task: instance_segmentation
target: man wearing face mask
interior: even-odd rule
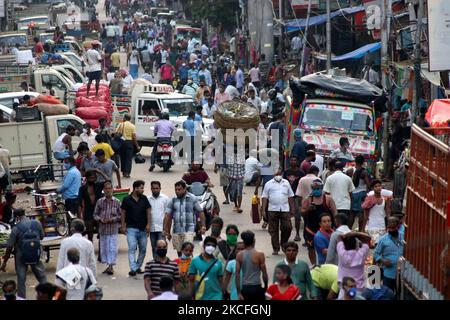
[[[289,181],[282,178],[281,168],[279,168],[273,179],[265,184],[262,194],[262,208],[263,212],[268,206],[268,211],[267,215],[269,222],[269,226],[268,230],[270,235],[273,249],[273,255],[277,255],[283,245],[288,242],[292,229],[291,217],[295,216],[295,209],[294,194],[290,185]],[[281,232],[281,242],[280,239],[280,230]]]
[[[16,282],[12,280],[8,280],[6,281],[5,281],[2,287],[3,294],[4,298],[1,300],[25,300],[17,295],[17,289]]]
[[[350,144],[349,139],[345,137],[341,137],[339,141],[339,143],[340,147],[332,152],[330,155],[330,159],[336,159],[341,162],[345,164],[344,165],[348,162],[350,162],[354,161],[354,158],[352,154],[349,150]]]
[[[150,300],[162,293],[160,286],[160,282],[161,278],[165,277],[169,277],[173,279],[175,284],[176,292],[178,292],[178,286],[180,278],[177,262],[170,260],[167,256],[167,242],[164,240],[158,240],[156,246],[156,254],[153,260],[149,262],[145,265],[144,282],[147,293],[148,299]]]
[[[222,82],[222,83],[219,84],[219,89],[217,90],[216,91],[214,100],[217,107],[221,105],[223,102],[232,100],[230,95],[226,92],[226,84]]]
[[[337,300],[366,300],[361,296],[360,296],[357,289],[355,280],[353,278],[349,277],[344,277],[342,281],[342,286],[344,293],[343,297]]]
[[[170,200],[166,195],[161,193],[161,183],[158,181],[151,181],[151,190],[152,194],[148,198],[150,204],[152,208],[152,216],[150,228],[150,239],[152,250],[154,260],[156,256],[157,241],[163,239],[163,221],[166,208]]]
[[[198,90],[198,86],[197,84],[193,82],[193,78],[190,76],[189,75],[187,84],[183,87],[182,92],[182,93],[191,96],[195,101],[197,90]]]
[[[403,255],[403,250],[404,246],[403,241],[403,234],[399,232],[400,226],[400,221],[395,217],[388,217],[387,229],[388,233],[384,235],[379,239],[374,252],[374,260],[379,264],[380,264],[383,270],[383,283],[388,287],[395,292],[397,292],[396,287],[397,267],[399,258]]]
[[[206,237],[204,241],[204,252],[192,260],[189,268],[190,282],[190,286],[192,297],[196,300],[222,300],[222,289],[223,267],[220,261],[213,256],[217,246],[217,240],[212,237]]]
[[[231,224],[226,227],[226,239],[218,241],[218,248],[219,252],[217,256],[225,266],[226,262],[232,260],[236,258],[236,250],[235,252],[236,244],[238,239],[239,233],[238,226]]]
[[[79,211],[79,200],[78,198],[81,185],[81,175],[80,171],[76,168],[75,161],[74,157],[67,157],[64,161],[64,169],[67,171],[63,179],[63,182],[61,187],[57,189],[57,192],[60,193],[65,201],[65,209],[73,214],[78,215]]]

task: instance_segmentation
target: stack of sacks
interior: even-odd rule
[[[55,97],[51,96],[40,95],[35,98],[32,98],[31,101],[34,107],[37,107],[39,111],[43,113],[48,116],[53,115],[61,115],[68,114],[69,110],[68,106],[64,105],[60,100]]]
[[[89,97],[86,96],[87,92],[87,88],[85,84],[77,91],[75,103],[76,109],[75,114],[91,125],[94,129],[99,127],[99,122],[97,121],[101,118],[107,118],[107,126],[111,123],[112,119],[113,109],[112,102],[108,85],[101,83],[99,89],[98,96],[95,95],[95,85],[96,84],[92,83],[89,94]]]

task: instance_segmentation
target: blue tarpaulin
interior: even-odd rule
[[[368,44],[355,50],[339,56],[332,57],[332,61],[340,61],[350,59],[359,59],[363,57],[368,53],[371,53],[381,49],[381,42],[375,42],[377,43]],[[326,56],[325,55],[321,55],[319,56],[314,56],[318,59],[322,60],[326,60]]]
[[[306,25],[306,18],[304,19],[299,19],[288,21],[285,25],[285,31],[288,33],[296,31],[305,29]],[[364,6],[358,6],[356,7],[346,8],[332,12],[331,15],[331,19],[335,18],[335,17],[347,14],[353,14],[365,10]],[[310,27],[326,23],[327,19],[327,15],[325,14],[310,17],[309,24]]]

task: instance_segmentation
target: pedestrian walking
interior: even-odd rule
[[[373,243],[376,244],[381,236],[383,236],[386,232],[386,218],[391,216],[392,212],[392,204],[391,200],[382,196],[382,191],[383,187],[380,180],[374,180],[371,185],[371,189],[374,191],[374,195],[368,195],[361,207],[365,210],[364,228],[367,232],[372,238]]]
[[[227,174],[229,181],[228,193],[231,201],[235,204],[233,211],[238,213],[242,213],[244,211],[241,209],[242,201],[242,197],[244,181],[245,171],[245,159],[243,155],[243,152],[236,149],[235,154],[232,160],[227,163]]]
[[[222,292],[223,266],[219,259],[215,258],[213,254],[217,246],[217,240],[208,236],[203,240],[204,252],[194,258],[191,263],[189,269],[191,294],[194,300],[222,300],[223,298]]]
[[[97,182],[97,171],[93,170],[88,170],[85,175],[86,183],[80,187],[79,193],[80,209],[80,219],[83,220],[86,228],[86,233],[88,237],[89,241],[93,242],[93,236],[96,229],[97,222],[94,219],[94,211],[98,200],[102,197],[103,187],[104,182]]]
[[[66,170],[61,187],[57,188],[57,192],[61,194],[64,200],[65,209],[73,214],[78,216],[79,212],[79,192],[81,185],[81,175],[80,171],[76,167],[75,159],[71,156],[64,159],[64,169]]]
[[[184,242],[181,247],[181,253],[182,253],[180,257],[174,260],[178,266],[178,270],[180,275],[179,294],[186,294],[190,295],[189,269],[191,263],[193,258],[194,244],[190,242]]]
[[[138,180],[133,183],[133,190],[131,194],[122,201],[121,210],[121,232],[127,236],[128,250],[128,257],[130,269],[129,276],[133,277],[137,274],[142,274],[143,272],[141,268],[146,255],[147,243],[147,239],[150,233],[151,215],[151,207],[147,197],[144,194],[145,181]],[[136,250],[139,249],[137,261],[136,258]]]
[[[6,244],[1,244],[0,248],[6,248],[6,249],[0,269],[1,271],[6,272],[7,263],[14,250],[15,266],[15,271],[17,275],[17,286],[18,288],[17,295],[22,298],[26,299],[26,282],[28,267],[30,267],[39,283],[43,283],[47,282],[45,268],[41,260],[41,242],[44,237],[44,231],[39,221],[27,218],[23,209],[16,209],[14,214],[18,222],[13,228]]]
[[[118,125],[116,132],[116,135],[120,135],[124,141],[120,149],[121,153],[120,155],[121,165],[121,170],[124,178],[130,178],[132,167],[132,163],[133,155],[141,150],[141,147],[138,145],[136,135],[136,127],[130,122],[131,116],[127,113],[124,117],[124,122]]]
[[[167,256],[167,250],[168,246],[166,240],[158,240],[156,246],[156,253],[153,260],[149,261],[145,266],[144,281],[148,299],[150,300],[161,294],[163,288],[160,287],[160,282],[163,277],[167,277],[171,278],[174,282],[176,287],[178,287],[178,283],[180,279],[180,277],[177,263],[175,261],[171,261]]]
[[[102,272],[112,276],[114,272],[113,267],[117,264],[118,246],[118,235],[121,218],[121,213],[120,209],[121,205],[120,201],[113,196],[113,184],[109,181],[105,181],[103,189],[104,197],[98,200],[94,213],[94,218],[99,224],[98,230],[100,239],[101,262],[107,265],[107,269]]]
[[[92,286],[95,286],[97,282],[93,274],[92,270],[84,266],[80,265],[80,251],[76,248],[70,248],[67,252],[67,260],[69,261],[69,265],[60,270],[56,272],[56,285],[61,287],[67,290],[66,300],[84,300],[85,294],[86,289]]]
[[[67,258],[67,253],[69,249],[74,248],[78,249],[80,253],[80,265],[89,268],[93,273],[95,277],[97,273],[96,262],[96,258],[93,243],[87,239],[82,236],[83,232],[84,234],[86,228],[83,220],[79,219],[75,219],[71,221],[70,230],[71,236],[66,238],[61,241],[56,269],[57,272],[70,264]]]
[[[95,154],[98,150],[102,150],[104,153],[105,158],[109,160],[110,159],[115,155],[115,153],[113,149],[109,143],[108,143],[103,135],[96,135],[95,139],[97,143],[91,148],[91,152]]]
[[[100,174],[96,181],[101,183],[107,181],[113,182],[113,172],[115,172],[117,181],[116,188],[121,189],[121,182],[120,173],[119,169],[115,163],[115,162],[110,159],[106,159],[105,155],[104,150],[100,149],[95,152],[96,162],[95,160],[93,164],[93,168],[98,170],[97,172],[103,173],[103,175]]]
[[[317,259],[317,264],[321,265],[325,263],[326,258],[331,237],[334,230],[332,228],[332,221],[331,216],[327,213],[320,215],[320,229],[316,233],[314,237],[314,245],[316,253]]]
[[[173,65],[168,61],[160,67],[160,83],[163,84],[172,85],[173,79],[174,79],[176,70],[175,69]]]
[[[371,184],[370,174],[368,172],[366,168],[364,168],[364,156],[358,155],[355,159],[355,168],[352,179],[355,189],[352,194],[351,215],[350,213],[349,224],[350,228],[354,228],[353,227],[356,217],[358,217],[358,222],[359,230],[364,230],[363,226],[364,220],[362,205],[367,195],[368,190]]]
[[[289,267],[291,271],[291,275],[292,283],[300,290],[301,296],[301,300],[306,300],[313,299],[315,300],[319,298],[319,293],[313,283],[311,275],[308,264],[304,261],[298,258],[299,248],[298,243],[290,241],[286,243],[283,247],[283,251],[287,257],[285,259],[277,264],[276,267],[283,265],[285,265]],[[274,271],[273,282],[276,282],[276,274]]]
[[[291,156],[289,160],[289,167],[283,174],[283,178],[290,182],[291,188],[294,194],[296,192],[301,178],[305,177],[305,173],[298,167],[298,160],[295,156]],[[301,215],[301,198],[296,194],[294,195],[295,211],[295,227],[296,235],[293,241],[301,241],[300,235]]]
[[[230,300],[237,301],[239,300],[239,296],[237,292],[236,283],[236,255],[245,250],[245,246],[243,242],[236,242],[235,249],[233,252],[234,256],[226,260],[226,264],[223,283],[223,290],[224,300]],[[242,269],[241,271],[241,280],[242,278]]]
[[[295,210],[294,195],[289,182],[282,177],[280,168],[276,173],[273,179],[268,182],[264,187],[261,198],[262,198],[262,209],[265,215],[267,215],[269,226],[269,233],[271,236],[271,240],[273,251],[273,255],[278,255],[280,249],[289,239],[292,229],[291,217],[295,216]],[[281,232],[281,240],[280,237],[280,230]]]
[[[338,161],[336,164],[336,171],[331,175],[327,179],[324,186],[323,191],[332,197],[336,205],[336,208],[339,213],[343,213],[350,217],[351,201],[352,193],[355,189],[352,179],[347,175],[343,173],[344,163]]]
[[[150,229],[150,241],[154,260],[156,256],[157,241],[163,239],[163,224],[164,216],[166,212],[170,199],[165,194],[161,193],[161,183],[158,181],[151,181],[151,195],[147,197],[152,209],[152,213]]]
[[[139,69],[140,61],[139,53],[136,47],[133,44],[132,49],[128,56],[127,62],[129,66],[129,72],[131,76],[133,79],[137,79],[138,77],[138,73]]]
[[[199,214],[200,224],[200,231],[203,235],[206,231],[205,218],[204,212],[201,208],[196,197],[187,192],[187,187],[185,181],[179,181],[175,183],[175,189],[176,197],[173,197],[169,202],[166,209],[166,213],[164,219],[164,235],[169,241],[172,240],[173,247],[177,252],[179,258],[181,255],[181,250],[183,242],[193,242],[195,234],[195,228],[197,220],[196,216]],[[173,225],[173,235],[171,232],[172,223]]]
[[[302,296],[301,297],[300,289],[295,285],[293,283],[291,276],[291,270],[289,266],[282,264],[275,267],[275,283],[270,286],[267,290],[266,295],[266,300],[300,300]]]
[[[332,198],[323,193],[323,185],[321,179],[316,179],[311,184],[311,194],[303,200],[301,211],[305,222],[304,233],[304,238],[308,249],[308,253],[311,264],[316,264],[316,256],[314,244],[314,238],[320,227],[321,216],[326,213],[333,217],[336,213],[336,207]]]
[[[268,276],[264,253],[255,250],[255,234],[250,231],[245,231],[240,235],[244,243],[245,249],[236,256],[236,267],[235,276],[237,292],[239,300],[252,301],[265,301],[265,293],[268,287]],[[261,278],[264,283],[263,288],[261,285]],[[241,274],[241,269],[242,271],[242,277]]]
[[[394,293],[398,292],[396,278],[397,280],[398,261],[403,254],[404,244],[404,238],[403,234],[399,232],[400,226],[400,221],[395,217],[389,217],[387,227],[388,233],[384,235],[379,239],[374,252],[374,259],[375,263],[381,264],[383,272],[383,284],[390,288]]]

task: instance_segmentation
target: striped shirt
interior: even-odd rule
[[[177,263],[167,258],[164,263],[154,260],[148,262],[145,266],[144,278],[150,278],[151,282],[151,289],[154,294],[157,295],[161,294],[160,281],[162,277],[171,277],[174,281],[179,281],[180,277]]]
[[[106,197],[102,197],[102,198],[98,200],[95,208],[94,215],[94,219],[99,222],[99,234],[104,235],[113,235],[118,233],[119,226],[121,219],[121,213],[120,208],[121,204],[119,200],[115,198],[107,199]],[[101,219],[114,219],[114,223],[109,223],[107,224],[100,222]]]
[[[186,194],[183,198],[174,197],[170,200],[167,206],[166,211],[173,219],[173,233],[176,234],[190,232],[195,232],[196,217],[196,213],[202,212],[202,210],[196,197],[190,193],[186,193]]]

